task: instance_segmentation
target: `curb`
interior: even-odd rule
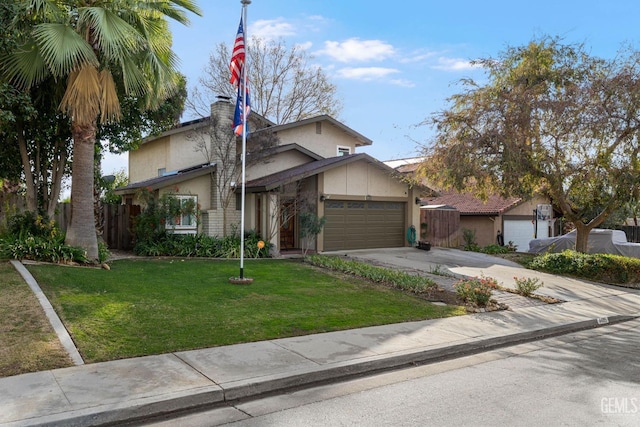
[[[50,426],[103,426],[139,422],[155,417],[231,404],[236,401],[257,399],[266,395],[290,391],[382,372],[444,361],[515,345],[633,320],[637,319],[640,315],[615,315],[536,330],[495,337],[454,345],[407,352],[389,356],[375,356],[354,362],[345,362],[328,367],[299,371],[291,375],[283,374],[264,378],[258,381],[239,381],[226,387],[216,385],[193,391],[142,399],[128,404],[112,405],[107,407],[86,409],[26,420],[11,425]]]

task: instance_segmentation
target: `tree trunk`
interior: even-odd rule
[[[86,250],[87,258],[91,261],[98,261],[98,249],[95,225],[94,206],[94,147],[96,136],[96,126],[95,122],[83,125],[72,122],[73,153],[71,195],[71,220],[67,231],[65,243],[69,245],[81,247]]]
[[[576,252],[587,253],[588,245],[589,234],[592,228],[577,221],[578,222],[573,223],[576,225]]]
[[[36,189],[33,170],[29,156],[27,146],[27,142],[25,138],[22,123],[19,119],[16,123],[16,130],[23,170],[25,177],[27,209],[30,211],[35,213],[37,210],[37,198]]]

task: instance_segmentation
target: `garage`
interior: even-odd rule
[[[510,220],[504,219],[504,243],[507,244],[511,241],[517,246],[517,251],[522,252],[527,252],[529,248],[529,241],[534,238],[534,232],[533,225],[530,219],[526,220]]]
[[[405,203],[397,202],[367,201],[352,201],[326,200],[324,213],[326,220],[324,228],[324,251],[358,249],[392,247],[400,247],[404,246],[406,230],[405,223]]]

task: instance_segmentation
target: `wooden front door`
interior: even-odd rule
[[[280,217],[280,249],[291,249],[295,248],[295,229],[296,219],[294,202],[290,202],[283,204]]]

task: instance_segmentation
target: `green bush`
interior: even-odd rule
[[[488,245],[481,249],[481,252],[487,254],[504,254],[509,252],[509,251],[508,247],[501,246],[496,244],[490,244],[492,245]]]
[[[428,292],[438,285],[428,278],[408,274],[400,271],[374,266],[369,264],[333,256],[316,255],[312,255],[305,258],[306,261],[314,265],[361,277],[374,282],[387,284],[396,288],[412,292],[417,294]]]
[[[9,259],[25,259],[48,262],[69,262],[88,263],[85,252],[82,248],[69,246],[64,243],[65,236],[59,230],[54,221],[29,211],[12,215],[7,220],[7,233],[0,238],[0,258]]]
[[[622,284],[632,283],[636,284],[640,283],[640,259],[632,258],[609,254],[586,254],[570,250],[566,250],[560,253],[548,253],[537,257],[530,262],[529,268],[545,271],[558,274],[563,274],[576,276],[603,282],[608,282]]]
[[[521,277],[523,278],[514,277],[517,293],[524,296],[529,297],[538,289],[543,286],[543,282],[541,282],[536,278],[529,278]]]
[[[134,247],[134,251],[137,255],[148,256],[206,257],[223,258],[240,258],[240,237],[236,230],[231,234],[223,238],[219,238],[198,234],[174,234],[165,232],[157,234],[155,239],[151,240],[138,241]],[[245,251],[244,256],[248,258],[269,257],[269,249],[267,244],[261,250],[258,246],[258,242],[262,241],[260,235],[252,230],[245,233],[245,239],[244,243]]]
[[[6,237],[0,240],[0,257],[20,260],[25,259],[57,263],[60,262],[72,262],[87,263],[88,261],[83,249],[64,244],[64,237],[60,236],[53,238],[49,238],[27,235],[26,237],[22,236]]]
[[[471,304],[474,304],[480,307],[486,306],[490,299],[492,289],[498,288],[498,284],[495,279],[486,277],[472,277],[474,278],[462,279],[454,284],[454,288],[458,296],[464,301]]]

